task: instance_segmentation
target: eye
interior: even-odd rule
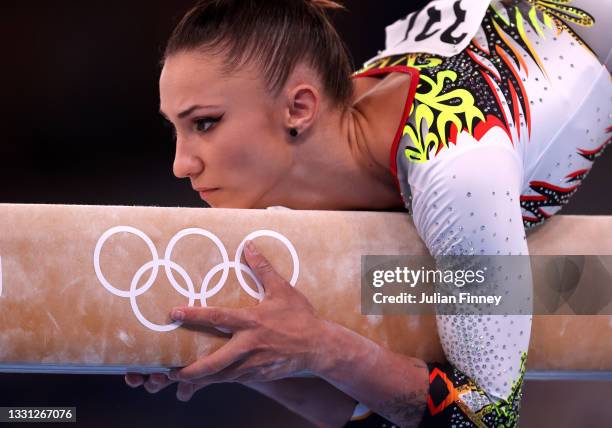
[[[216,117],[204,117],[198,118],[193,121],[194,127],[194,131],[202,133],[207,132],[217,124],[221,119],[223,115]]]

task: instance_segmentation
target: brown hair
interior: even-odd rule
[[[183,17],[172,33],[166,46],[163,60],[178,52],[199,49],[207,53],[224,55],[224,72],[228,73],[254,60],[260,68],[268,90],[276,97],[297,64],[302,61],[311,66],[320,77],[325,92],[335,104],[343,109],[349,106],[352,96],[352,83],[350,77],[353,70],[353,65],[345,45],[334,28],[326,14],[326,9],[345,9],[342,5],[330,0],[201,0]]]

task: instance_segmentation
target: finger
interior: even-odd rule
[[[155,393],[159,392],[168,386],[175,382],[171,380],[164,374],[156,373],[151,375],[150,375],[148,380],[144,384],[144,388],[150,393]]]
[[[206,386],[210,384],[216,383],[235,382],[240,380],[245,376],[252,377],[252,371],[248,360],[239,360],[231,364],[225,368],[213,374],[193,379],[189,381],[191,384]]]
[[[250,349],[242,345],[237,341],[232,339],[223,346],[211,354],[203,357],[190,365],[178,370],[171,371],[168,378],[179,381],[191,381],[195,379],[216,374],[232,364],[244,358],[250,353]]]
[[[190,382],[196,384],[222,382],[233,382],[240,383],[256,381],[264,382],[274,380],[279,377],[285,377],[282,373],[279,375],[277,362],[270,362],[262,363],[257,361],[256,357],[252,357],[237,362],[218,373],[210,376],[203,377]]]
[[[179,382],[177,389],[177,399],[186,402],[192,399],[196,392],[207,387],[208,386],[215,383],[230,382],[240,382],[243,377],[246,380],[250,380],[251,375],[243,376],[236,379],[227,379],[222,376],[213,375],[201,379],[197,379],[191,382]]]
[[[162,373],[152,373],[149,377],[149,381],[150,381],[155,384],[163,384],[167,383],[169,379],[166,374]]]
[[[193,395],[198,391],[206,387],[215,382],[208,382],[201,384],[197,384],[184,382],[178,383],[177,392],[177,397],[180,401],[184,401],[186,402],[192,399]]]
[[[194,389],[196,385],[194,384],[189,383],[185,382],[181,382],[178,384],[176,396],[178,400],[183,401],[185,402],[190,400],[193,395],[195,391]]]
[[[286,284],[285,279],[277,273],[267,258],[261,254],[252,241],[247,241],[245,245],[245,257],[248,264],[262,284],[266,295],[270,295],[276,289]]]
[[[131,374],[129,373],[125,375],[125,381],[127,385],[133,388],[136,388],[142,385],[145,381],[145,377],[139,374]]]
[[[252,325],[252,316],[247,309],[239,308],[203,307],[177,307],[172,310],[171,317],[174,320],[181,321],[185,324],[196,324],[217,327],[225,327],[232,331],[239,329],[246,328]]]
[[[207,381],[203,383],[179,383],[179,386],[177,388],[177,399],[184,401],[188,401],[192,399],[194,394],[200,390],[205,388],[211,384],[216,383],[220,383],[217,381]],[[191,387],[185,386],[183,385],[191,385]]]

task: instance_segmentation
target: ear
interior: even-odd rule
[[[288,104],[286,112],[285,124],[287,128],[296,128],[300,134],[304,133],[313,123],[320,105],[321,100],[321,96],[319,92],[314,86],[306,84],[298,84],[288,91]]]

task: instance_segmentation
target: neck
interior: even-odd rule
[[[391,142],[385,147],[373,146],[374,140],[368,139],[359,109],[354,106],[343,113],[334,108],[324,107],[315,126],[295,144],[295,159],[299,159],[289,173],[290,177],[286,177],[286,182],[291,184],[291,189],[283,189],[282,193],[290,196],[284,199],[283,205],[296,209],[355,210],[382,210],[402,207],[402,201],[389,168],[389,153],[391,149]]]

